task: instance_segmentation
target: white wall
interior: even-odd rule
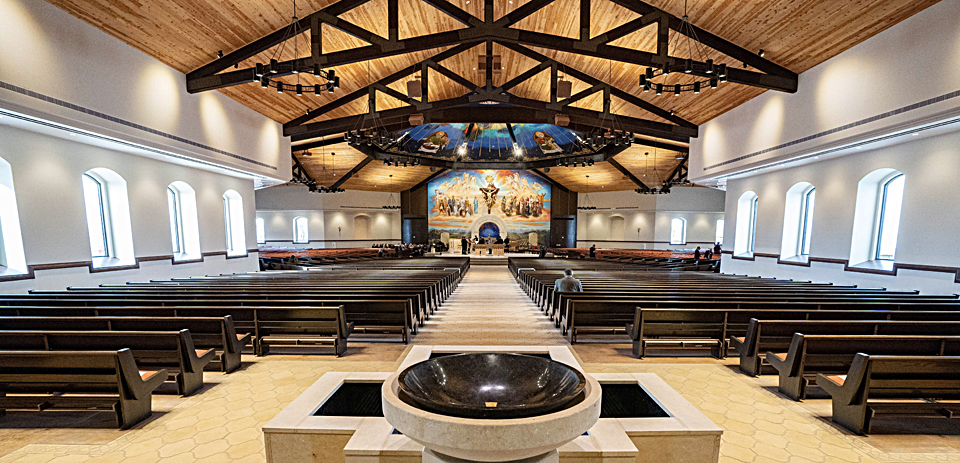
[[[222,195],[228,189],[236,190],[244,198],[246,249],[256,249],[253,225],[254,209],[253,184],[251,180],[222,175],[7,126],[0,124],[0,157],[11,164],[26,260],[28,266],[91,261],[91,255],[82,196],[81,175],[88,170],[99,167],[111,169],[124,178],[127,183],[135,257],[172,256],[166,189],[171,182],[184,181],[196,190],[201,253],[220,253],[226,250]],[[223,255],[206,256],[203,263],[172,265],[170,260],[140,263],[140,269],[91,273],[85,268],[35,271],[35,279],[0,282],[0,292],[16,292],[37,288],[61,289],[68,285],[85,285],[257,270],[256,253],[247,257],[227,260]]]
[[[184,75],[84,22],[40,0],[6,0],[0,3],[0,87],[0,109],[5,109],[201,160],[284,181],[290,178],[289,139],[282,137],[281,125],[215,91],[191,95],[186,92]],[[65,106],[71,104],[142,126],[134,127]],[[42,100],[30,92],[61,100],[62,104]]]
[[[712,247],[716,229],[716,220],[724,218],[724,192],[716,189],[693,187],[673,187],[668,195],[641,195],[631,191],[579,194],[579,206],[598,207],[596,211],[578,211],[577,247],[588,247],[593,244],[600,248],[643,249],[662,249]],[[677,217],[687,219],[687,245],[670,245],[670,221]],[[615,240],[611,228],[611,219],[615,216],[624,217],[624,240]]]
[[[401,238],[400,211],[381,209],[386,204],[399,204],[399,193],[393,193],[392,203],[389,193],[350,190],[343,193],[331,194],[310,193],[305,186],[276,186],[256,191],[256,216],[263,219],[266,243],[259,246],[267,248],[276,247],[303,249],[369,247],[376,243],[399,243]],[[293,243],[293,219],[299,216],[307,217],[309,225],[309,244]],[[359,239],[354,227],[356,216],[368,216],[370,223],[370,234],[368,239]]]
[[[699,137],[691,140],[690,178],[694,181],[702,181],[762,164],[795,157],[832,147],[901,130],[907,127],[926,124],[960,113],[960,0],[944,0],[800,75],[798,91],[794,94],[770,91],[702,125]],[[896,114],[884,114],[915,104],[919,106]],[[945,95],[950,96],[939,101],[927,101]],[[864,120],[876,116],[884,116],[869,122]],[[821,134],[836,129],[833,133]]]
[[[849,260],[858,185],[859,180],[876,169],[892,168],[905,173],[905,189],[895,263],[956,267],[960,261],[960,247],[957,243],[956,231],[960,229],[960,191],[955,186],[960,173],[960,131],[934,137],[918,138],[910,142],[728,182],[726,207],[731,220],[726,222],[726,235],[732,245],[736,228],[735,215],[737,198],[745,191],[754,191],[759,195],[755,253],[780,255],[786,191],[799,181],[810,182],[817,190],[810,257]],[[732,259],[724,255],[723,272],[886,287],[940,293],[960,293],[960,287],[953,282],[954,274],[900,270],[897,276],[872,275],[844,270],[844,264],[813,263],[809,268],[778,264],[776,258],[757,257],[755,262]]]

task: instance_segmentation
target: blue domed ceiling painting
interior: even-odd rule
[[[407,154],[448,159],[454,159],[459,156],[466,160],[482,161],[486,160],[495,161],[514,158],[514,139],[521,152],[522,157],[533,159],[584,153],[588,153],[578,140],[578,133],[572,130],[549,124],[462,123],[430,123],[414,127],[400,133],[402,137],[398,151]]]

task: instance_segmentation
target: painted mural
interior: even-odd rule
[[[578,133],[566,128],[548,124],[460,123],[428,123],[401,132],[402,140],[397,148],[393,148],[391,152],[405,153],[451,160],[461,158],[477,161],[496,161],[513,158],[515,154],[514,146],[520,149],[524,158],[537,159],[590,152],[578,140]]]
[[[546,241],[550,225],[550,187],[542,178],[525,171],[497,170],[462,170],[451,171],[432,180],[428,185],[429,231],[431,240],[440,240],[442,233],[449,233],[451,238],[471,237],[477,234],[485,238],[508,237],[515,243],[529,240],[529,233],[537,233],[540,244]]]

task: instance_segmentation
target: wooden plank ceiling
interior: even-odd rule
[[[766,58],[799,74],[939,1],[935,0],[698,0],[688,2],[691,23],[748,50],[764,49]],[[292,0],[140,0],[134,3],[117,0],[46,0],[185,74],[215,59],[218,49],[228,53],[288,24],[293,13]],[[636,80],[643,67],[532,47],[535,51],[611,84],[699,125],[761,94],[763,89],[730,83],[697,95],[688,92],[676,97],[666,91],[662,96],[641,92]],[[252,82],[218,90],[271,119],[284,123],[339,97],[444,50],[435,49],[335,67],[342,87],[333,94],[295,96],[291,91],[281,94]],[[552,168],[549,175],[570,189],[583,192],[633,189],[637,186],[607,162],[584,168]],[[399,0],[399,39],[464,28],[462,24],[421,0]],[[409,188],[430,175],[428,167],[389,168],[373,161],[344,183],[343,188],[372,190],[386,188],[393,191]],[[516,24],[516,28],[574,38],[579,35],[579,0],[557,0]],[[312,150],[313,156],[302,161],[318,184],[331,185],[365,158],[363,154],[342,143]],[[659,184],[645,178],[664,178],[677,163],[677,152],[657,150],[655,163],[652,148],[634,146],[613,158],[650,186]],[[382,37],[387,37],[387,0],[374,0],[339,16]],[[596,36],[639,16],[607,0],[591,1],[591,34]],[[275,57],[281,60],[310,57],[310,33],[305,31],[297,40],[260,54],[239,65],[247,68]],[[496,43],[493,52],[502,56],[502,69],[493,78],[498,86],[538,63]],[[485,82],[476,62],[483,49],[482,45],[442,62],[442,65],[478,84]],[[322,46],[325,53],[360,47],[368,43],[324,24]],[[611,44],[636,50],[656,52],[656,24],[621,38]],[[549,90],[549,69],[511,90],[516,96],[547,101]],[[434,100],[462,96],[467,89],[431,70],[429,99]],[[613,97],[612,112],[662,122],[661,118]],[[367,112],[364,98],[325,114],[320,120]],[[297,16],[301,17],[332,4],[337,0],[298,0]],[[645,0],[650,4],[679,17],[685,13],[683,0]],[[498,18],[521,6],[527,0],[494,0],[494,14]],[[481,19],[483,0],[451,0],[452,4]],[[687,57],[686,40],[671,31],[670,55]],[[600,93],[575,103],[576,107],[601,111]],[[701,59],[711,58],[739,68],[742,64],[709,48]],[[404,105],[397,100],[380,93],[377,109],[389,109]],[[314,76],[301,74],[280,78],[287,83],[314,84]],[[590,86],[569,76],[575,93]],[[682,83],[691,78],[681,73],[670,75],[671,83]],[[403,78],[389,87],[406,94]]]

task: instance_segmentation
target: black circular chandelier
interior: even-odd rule
[[[703,52],[705,48],[697,37],[696,30],[689,20],[687,13],[687,5],[685,0],[684,13],[678,33],[686,37],[685,42],[688,56],[681,65],[666,63],[660,68],[647,67],[644,74],[640,74],[638,84],[645,93],[655,91],[657,95],[662,95],[664,91],[672,92],[675,97],[684,92],[692,92],[698,95],[701,90],[718,88],[718,83],[727,82],[727,64],[714,64],[713,59],[706,59]],[[676,83],[670,84],[666,82],[670,73],[679,73],[706,77],[691,83]],[[674,49],[675,54],[683,45],[682,41],[669,41],[675,44]],[[694,62],[692,58],[695,54],[699,56],[701,62]]]

